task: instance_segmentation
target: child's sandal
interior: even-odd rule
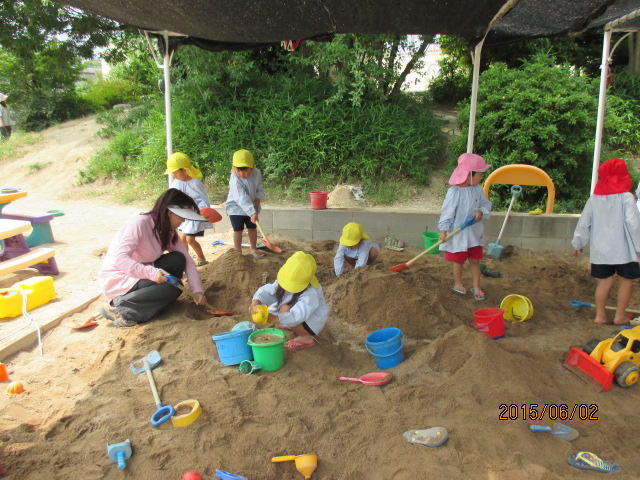
[[[391,250],[400,252],[404,251],[404,242],[403,242],[392,237],[385,237],[384,242],[385,247]]]
[[[467,291],[463,285],[454,285],[454,286],[450,288],[455,292],[459,294],[464,295],[468,292]]]
[[[472,289],[471,287],[470,292],[473,296],[475,300],[485,300],[485,298],[486,296],[484,291],[480,290],[475,290],[473,287]]]

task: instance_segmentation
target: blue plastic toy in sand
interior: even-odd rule
[[[227,472],[228,471],[216,470],[216,478],[217,478],[221,480],[247,480],[245,477]]]
[[[247,344],[250,334],[254,331],[251,329],[246,329],[242,330],[237,330],[212,336],[212,340],[215,342],[220,360],[224,365],[237,365],[246,360],[253,360],[253,353],[252,348]]]
[[[403,349],[404,341],[404,335],[400,329],[392,327],[372,332],[366,339],[365,346],[368,352],[373,355],[377,364],[378,368],[385,369],[391,368],[404,361],[404,353]]]

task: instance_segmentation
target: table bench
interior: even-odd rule
[[[59,273],[56,261],[54,257],[55,253],[54,249],[50,248],[38,248],[31,250],[27,244],[22,233],[28,231],[31,227],[30,222],[26,221],[0,218],[0,240],[2,240],[2,250],[0,254],[0,275],[4,275],[27,268],[36,268],[40,273],[48,275],[55,275]]]
[[[26,242],[29,247],[32,247],[47,243],[55,243],[50,223],[53,219],[53,215],[48,213],[39,215],[21,214],[15,213],[11,214],[6,213],[2,216],[6,219],[29,221],[33,230],[26,238]]]

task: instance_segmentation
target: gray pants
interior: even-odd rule
[[[139,323],[149,321],[167,306],[175,301],[183,293],[176,287],[171,285],[167,282],[161,284],[145,279],[141,279],[124,295],[114,298],[111,302],[118,310],[122,317]],[[155,267],[163,269],[176,278],[181,279],[185,270],[186,260],[182,253],[174,251],[163,255],[153,263]]]

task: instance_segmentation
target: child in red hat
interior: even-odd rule
[[[608,324],[605,308],[614,279],[614,274],[618,274],[618,285],[617,306],[613,324],[619,325],[628,324],[629,320],[625,314],[631,296],[633,280],[640,278],[640,267],[637,253],[640,249],[640,213],[637,208],[633,197],[631,179],[624,161],[615,157],[601,165],[598,171],[599,180],[586,204],[576,227],[572,243],[576,257],[590,241],[591,275],[597,279],[595,294],[596,317],[595,324]]]

